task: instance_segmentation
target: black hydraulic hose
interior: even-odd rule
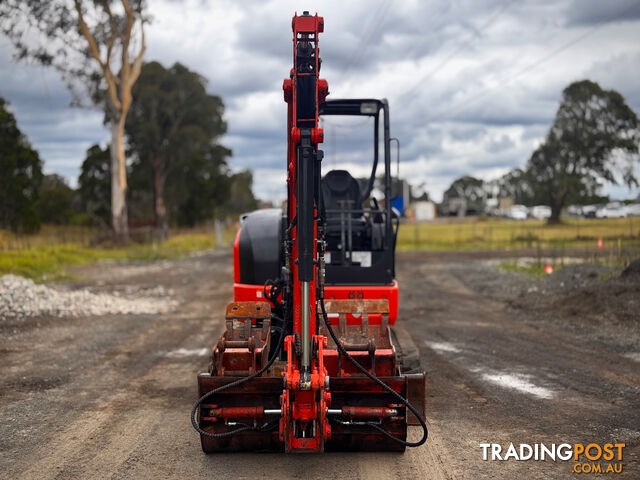
[[[256,429],[261,431],[261,428],[257,428],[244,424],[240,427],[231,431],[217,434],[205,431],[198,424],[196,417],[198,409],[205,400],[222,391],[242,384],[259,376],[270,368],[278,356],[282,346],[285,335],[285,324],[284,320],[272,314],[272,318],[282,321],[282,327],[277,346],[266,365],[256,372],[250,375],[216,388],[202,396],[193,406],[190,417],[193,428],[201,435],[213,438],[221,438],[233,435],[243,431]]]
[[[336,335],[330,324],[326,311],[323,298],[319,298],[324,321],[327,328],[340,353],[344,356],[365,375],[389,392],[398,402],[404,404],[417,418],[423,430],[423,436],[419,441],[415,442],[406,441],[393,435],[375,423],[367,422],[365,424],[374,428],[392,440],[409,447],[417,447],[422,445],[427,441],[428,435],[428,429],[426,424],[418,412],[409,402],[409,401],[386,384],[381,380],[371,373],[358,362],[346,351]]]

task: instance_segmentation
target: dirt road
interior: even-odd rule
[[[103,317],[0,319],[0,478],[367,478],[571,478],[571,462],[483,462],[480,443],[627,443],[623,478],[640,478],[640,381],[639,354],[597,335],[582,333],[576,326],[514,310],[505,295],[490,296],[480,293],[494,270],[480,258],[420,253],[401,253],[397,267],[402,288],[401,314],[420,349],[423,366],[428,373],[427,400],[430,437],[427,446],[400,454],[326,454],[321,456],[261,454],[204,455],[187,417],[196,393],[195,375],[207,367],[209,349],[222,329],[222,313],[231,296],[231,264],[229,252],[223,251],[161,264],[87,267],[77,272],[87,278],[71,285],[107,292],[164,286],[182,304],[172,313],[160,315],[116,315]]]

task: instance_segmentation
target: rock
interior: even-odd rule
[[[74,291],[58,286],[39,285],[28,279],[14,275],[5,275],[0,278],[0,319],[5,318],[26,317],[44,315],[59,317],[70,316],[102,315],[113,314],[155,314],[170,311],[178,305],[163,288],[148,290],[145,296],[137,296],[133,291],[130,298],[117,292],[113,294],[101,293],[92,293],[86,289]]]

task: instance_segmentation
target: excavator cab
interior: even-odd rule
[[[321,185],[325,222],[325,238],[327,245],[325,256],[326,272],[326,286],[394,286],[395,272],[395,249],[399,220],[391,205],[391,176],[389,120],[389,107],[386,100],[368,99],[348,99],[344,100],[326,100],[319,108],[320,117],[333,116],[361,116],[373,118],[373,162],[370,176],[362,186],[347,170],[331,170],[322,177]],[[380,120],[383,126],[382,152],[384,160],[383,183],[384,201],[372,195],[378,171],[380,152]]]

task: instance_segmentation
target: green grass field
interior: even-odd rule
[[[558,225],[547,225],[545,221],[539,220],[516,221],[503,219],[488,219],[480,217],[449,221],[445,219],[427,223],[401,223],[397,245],[400,250],[469,250],[473,249],[488,250],[511,248],[597,248],[598,238],[602,238],[606,247],[640,247],[640,217],[633,217],[617,219],[569,219]]]
[[[549,226],[546,222],[537,220],[515,221],[500,219],[469,218],[460,220],[444,219],[427,223],[402,223],[400,228],[397,246],[399,250],[492,250],[534,248],[540,250],[552,250],[560,257],[565,249],[578,248],[596,252],[598,237],[603,239],[607,254],[617,256],[636,257],[640,249],[640,216],[624,219],[574,219],[566,221],[562,224]],[[67,278],[66,267],[108,259],[151,260],[176,258],[215,247],[215,236],[212,229],[201,229],[174,231],[169,240],[162,242],[149,242],[133,244],[123,247],[90,246],[97,232],[77,227],[57,227],[45,226],[39,234],[30,236],[16,236],[5,231],[0,231],[0,275],[11,273],[31,278],[37,281],[46,281]],[[229,246],[235,234],[236,225],[225,230],[224,243]]]
[[[72,229],[65,233],[67,241],[63,243],[56,243],[61,237],[52,237],[52,230],[23,239],[20,244],[22,248],[4,249],[0,251],[0,275],[10,273],[27,277],[39,281],[48,281],[68,278],[66,267],[90,263],[107,259],[150,260],[178,258],[199,251],[215,248],[215,237],[213,232],[193,231],[182,231],[171,235],[169,239],[163,242],[150,242],[142,244],[133,244],[122,247],[91,247],[72,235],[76,233]],[[227,245],[233,233],[228,231],[224,235]]]

